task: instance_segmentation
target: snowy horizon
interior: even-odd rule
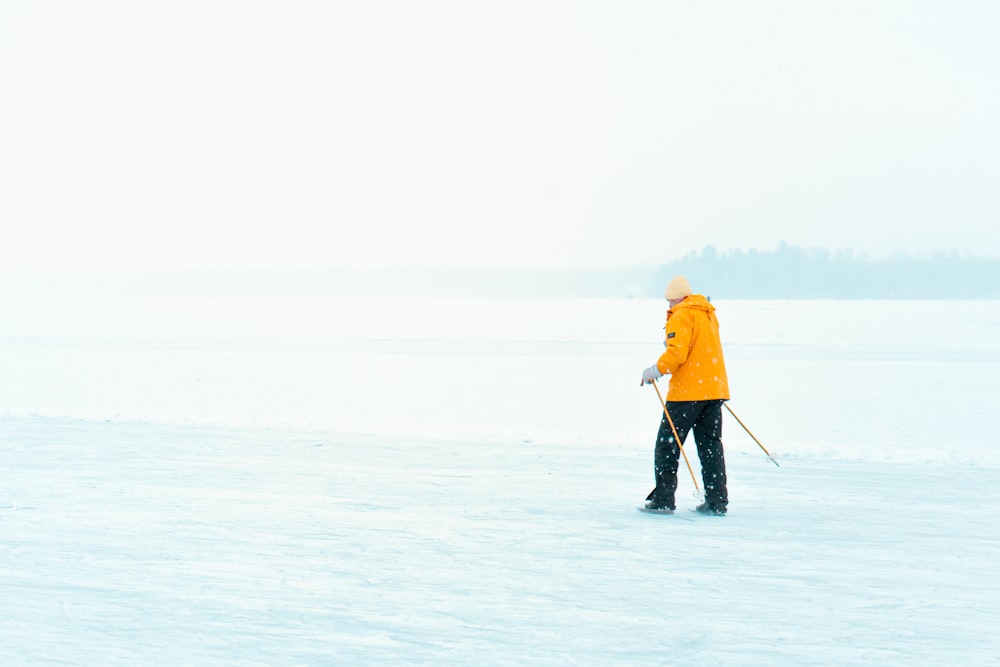
[[[805,249],[781,245],[777,250],[721,253],[711,246],[671,262],[604,269],[501,269],[419,266],[359,269],[320,267],[250,267],[102,273],[42,272],[0,273],[0,291],[22,299],[55,297],[164,298],[229,298],[376,297],[517,299],[657,298],[674,275],[688,275],[699,294],[726,299],[817,299],[840,300],[869,299],[1000,299],[1000,259],[939,252],[929,257],[900,255],[878,260],[849,253],[834,253],[816,248]]]

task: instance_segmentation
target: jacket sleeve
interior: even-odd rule
[[[691,341],[693,328],[687,313],[680,311],[669,317],[665,330],[665,337],[666,349],[655,364],[663,374],[673,374],[679,366],[687,360]]]

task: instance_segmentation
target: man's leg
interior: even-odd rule
[[[664,414],[659,428],[654,455],[654,470],[656,486],[646,499],[659,505],[674,508],[677,483],[677,474],[680,452],[669,422]],[[698,413],[691,409],[691,403],[683,402],[667,402],[667,409],[681,439],[682,445]]]
[[[704,401],[697,419],[693,425],[695,439],[701,464],[706,503],[711,507],[726,507],[728,503],[727,478],[723,446],[721,437],[722,429],[722,401]]]

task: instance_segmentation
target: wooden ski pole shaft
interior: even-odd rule
[[[774,457],[753,434],[748,428],[729,406],[728,403],[724,403],[726,408],[743,428],[765,453],[768,459],[778,467],[780,467],[778,463]]]
[[[657,394],[665,415],[673,433],[675,440],[689,470],[695,487],[696,493],[701,497],[701,492],[696,478],[691,465],[682,444],[677,431],[667,409],[666,404],[655,379],[651,381]]]

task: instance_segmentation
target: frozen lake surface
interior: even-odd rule
[[[1000,399],[1000,302],[717,302],[736,412],[782,463],[776,469],[727,413],[724,432],[731,485],[730,515],[722,518],[694,516],[691,480],[681,468],[678,515],[663,518],[634,511],[652,486],[652,451],[660,410],[654,390],[638,386],[640,371],[659,356],[664,303],[647,301],[3,300],[0,318],[0,594],[0,664],[535,665],[995,664],[1000,642],[991,632],[1000,612],[1000,531],[991,510],[1000,497],[995,400]]]

